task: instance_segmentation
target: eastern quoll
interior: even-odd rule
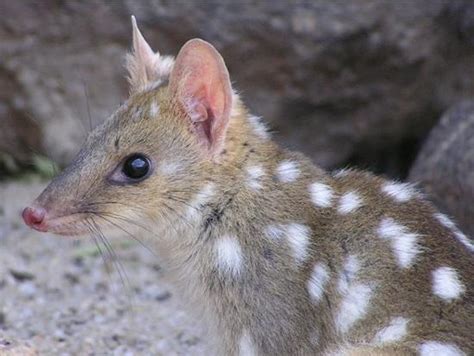
[[[223,59],[213,46],[200,39],[192,39],[182,47],[176,59],[153,52],[139,31],[133,18],[133,51],[127,58],[131,94],[128,100],[105,122],[91,132],[74,162],[55,179],[23,214],[24,221],[34,229],[69,236],[100,232],[115,227],[140,227],[159,252],[178,290],[192,310],[198,312],[219,355],[430,355],[453,356],[474,354],[474,245],[447,216],[443,215],[410,184],[389,181],[366,172],[345,169],[332,174],[316,166],[304,155],[288,151],[275,144],[260,119],[250,114],[234,91]]]

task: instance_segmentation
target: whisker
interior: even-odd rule
[[[131,284],[127,274],[123,265],[119,259],[113,247],[105,236],[97,223],[92,219],[92,223],[98,233],[98,237],[102,242],[106,249],[119,275],[119,277],[124,288],[131,307],[133,305],[132,301],[131,288]]]
[[[109,266],[109,260],[108,262],[107,257],[103,252],[103,251],[95,234],[95,232],[92,226],[88,220],[89,219],[86,219],[85,224],[90,233],[90,236],[92,240],[96,246],[106,268],[107,273],[110,279],[111,277],[108,266]]]
[[[121,226],[119,224],[112,221],[113,218],[110,218],[110,219],[100,215],[96,215],[100,218],[104,220],[110,224],[116,227],[127,234],[127,235],[131,237],[136,241],[143,247],[153,255],[153,256],[158,257],[154,251],[142,241],[137,237]]]
[[[83,200],[85,200],[85,198],[89,193],[95,185],[95,184],[100,178],[100,176],[96,176],[94,180],[93,181],[89,183],[89,187],[86,190],[82,195],[80,199]]]
[[[88,113],[89,123],[89,131],[92,131],[93,126],[92,123],[92,119],[90,107],[88,90],[87,89],[85,82],[84,81],[82,82],[83,86],[84,94],[86,99],[87,115]]]

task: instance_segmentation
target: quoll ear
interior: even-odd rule
[[[222,57],[212,45],[200,39],[194,39],[189,41],[183,46],[178,55],[173,69],[170,76],[170,89],[191,123],[198,140],[211,156],[215,159],[222,150],[230,117],[232,102],[232,90],[228,71]]]
[[[167,56],[161,56],[158,52],[154,52],[146,41],[138,28],[136,20],[134,16],[131,17],[133,32],[133,48],[132,53],[128,54],[126,60],[126,67],[129,75],[128,78],[130,86],[130,91],[132,94],[144,89],[149,86],[155,84],[168,80],[171,71],[174,63],[173,57]]]

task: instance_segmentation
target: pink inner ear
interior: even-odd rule
[[[232,103],[232,92],[228,73],[221,56],[210,44],[200,40],[190,40],[182,49],[178,55],[170,80],[170,87],[176,94],[179,101],[190,118],[199,141],[214,154],[218,153],[222,148],[230,116],[230,111]]]
[[[212,131],[212,126],[215,122],[216,115],[212,107],[211,100],[208,100],[205,92],[205,88],[202,89],[187,95],[185,106],[192,123],[200,140],[203,140],[206,146],[210,147],[213,141],[214,135]]]

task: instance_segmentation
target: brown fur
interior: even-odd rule
[[[166,85],[137,92],[105,123],[93,131],[74,163],[52,182],[35,203],[57,214],[75,216],[61,230],[86,231],[93,223],[103,229],[111,228],[110,221],[128,228],[137,226],[159,250],[177,289],[203,319],[216,343],[216,354],[238,354],[240,336],[247,331],[259,355],[313,355],[317,354],[372,355],[415,354],[419,344],[425,340],[453,342],[466,353],[474,352],[474,309],[473,256],[450,232],[432,217],[436,209],[426,200],[416,197],[405,203],[398,203],[380,191],[383,179],[364,172],[352,171],[341,177],[332,176],[314,165],[303,155],[283,150],[270,140],[264,140],[254,133],[247,119],[248,113],[236,96],[225,141],[218,160],[208,157],[197,141],[188,117]],[[344,336],[335,329],[334,313],[342,299],[335,284],[348,254],[357,254],[362,268],[356,279],[376,286],[368,312]],[[376,227],[383,216],[390,217],[420,235],[423,250],[412,267],[402,270],[398,267],[389,243],[376,235]],[[270,223],[305,223],[312,231],[308,258],[299,266],[295,265],[288,246],[265,238],[263,232]],[[363,206],[348,215],[337,214],[335,202],[330,208],[317,208],[311,201],[307,187],[314,182],[322,182],[332,187],[337,197],[350,190],[357,190],[363,200]],[[124,185],[111,184],[108,178],[127,156],[135,151],[147,154],[153,162],[153,175],[138,184]],[[225,234],[234,234],[242,247],[243,269],[241,274],[234,278],[223,275],[215,265],[214,242]],[[449,265],[457,270],[466,288],[463,298],[447,303],[434,296],[431,289],[431,273],[435,267]],[[410,318],[407,336],[402,341],[383,346],[369,344],[374,336],[394,315]],[[327,263],[331,275],[320,304],[311,303],[306,286],[314,264],[321,261]],[[301,173],[294,183],[281,183],[275,176],[276,167],[284,158],[298,162]],[[189,219],[190,204],[207,182],[214,183],[215,193],[199,210],[197,220]],[[246,166],[261,164],[265,172],[262,191],[254,192],[247,184]],[[179,168],[169,175],[161,173],[160,165],[165,163],[179,164]],[[151,102],[159,103],[159,116],[150,117]]]

